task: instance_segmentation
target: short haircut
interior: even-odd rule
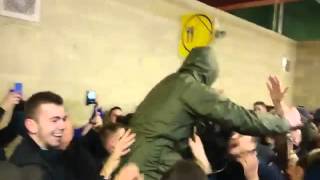
[[[44,104],[48,104],[63,105],[63,101],[62,97],[52,92],[48,91],[43,91],[45,92],[39,92],[35,94],[34,94],[26,101],[25,106],[25,118],[28,118],[35,119],[36,114],[38,109],[40,105]]]
[[[103,141],[107,139],[118,130],[121,128],[125,128],[126,127],[121,124],[117,123],[108,123],[104,125],[99,131],[100,137],[102,140]]]
[[[117,110],[117,109],[122,111],[122,110],[119,106],[116,106],[112,107],[109,111],[108,115],[110,116],[112,112],[112,111]]]
[[[124,125],[128,126],[131,119],[133,118],[134,114],[135,113],[128,113],[127,115],[123,116],[119,116],[116,118],[116,122],[121,124]]]
[[[267,108],[267,105],[262,101],[258,101],[254,103],[254,106],[258,105],[265,106],[263,107]]]
[[[161,179],[162,180],[207,180],[207,177],[205,173],[195,162],[186,160],[180,160],[167,172],[164,175]]]
[[[314,114],[314,120],[319,123],[320,121],[320,108],[316,109],[316,110]]]

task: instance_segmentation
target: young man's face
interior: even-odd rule
[[[74,135],[74,130],[72,125],[71,120],[66,120],[66,126],[64,130],[63,136],[61,140],[60,149],[64,150],[67,149],[68,146],[72,140]]]
[[[54,104],[43,104],[38,107],[36,118],[38,118],[35,120],[37,128],[37,132],[35,134],[39,142],[42,147],[47,149],[52,148],[58,148],[62,142],[62,138],[64,130],[66,127],[66,123],[67,117],[63,106]]]
[[[110,114],[110,120],[112,123],[116,123],[117,117],[122,115],[122,111],[119,109],[114,109]]]
[[[254,107],[254,111],[257,112],[262,113],[266,113],[267,111],[266,107],[262,105],[255,105]]]
[[[256,149],[256,143],[253,138],[254,137],[250,136],[242,135],[238,133],[234,133],[229,142],[229,155],[230,153],[233,157],[238,158],[249,153],[254,153]]]
[[[113,133],[105,140],[104,145],[105,149],[110,153],[112,153],[114,149],[116,144],[118,143],[121,138],[125,133],[125,129],[124,128],[120,128]]]

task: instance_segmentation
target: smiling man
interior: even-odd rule
[[[31,96],[25,105],[25,126],[28,135],[17,148],[11,158],[10,161],[21,169],[22,176],[24,179],[41,180],[47,180],[64,179],[65,175],[63,163],[61,160],[61,151],[58,150],[62,143],[62,137],[66,128],[67,118],[63,104],[63,99],[58,95],[51,92],[40,92]]]

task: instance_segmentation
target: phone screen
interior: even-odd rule
[[[22,94],[23,90],[23,84],[21,83],[15,83],[14,88],[14,92],[17,93]]]
[[[92,104],[96,104],[96,92],[94,91],[87,91],[86,102],[87,105]]]

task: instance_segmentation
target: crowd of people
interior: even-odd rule
[[[115,106],[102,113],[99,106],[95,106],[93,115],[89,118],[88,122],[79,128],[74,128],[64,106],[64,99],[59,95],[51,91],[36,92],[25,101],[23,95],[10,90],[5,96],[0,105],[0,121],[6,112],[13,111],[11,118],[7,125],[0,130],[0,179],[17,180],[104,180],[108,179],[123,180],[149,180],[153,179],[170,180],[237,180],[241,179],[252,180],[314,180],[320,178],[320,110],[311,113],[302,106],[290,107],[283,101],[286,91],[275,76],[269,76],[268,81],[268,87],[273,105],[267,105],[261,101],[254,102],[252,110],[248,110],[232,102],[221,93],[210,88],[216,77],[215,67],[207,53],[208,48],[200,49],[195,48],[190,54],[178,72],[167,77],[158,84],[146,97],[134,113],[123,114],[121,107]],[[23,136],[22,140],[10,157],[6,156],[4,148],[18,136]]]

